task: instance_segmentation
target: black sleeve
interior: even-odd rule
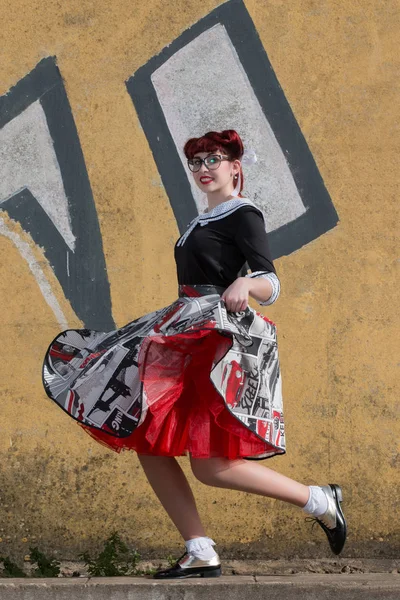
[[[260,271],[276,273],[271,256],[264,219],[260,211],[255,208],[246,206],[236,211],[237,220],[237,224],[234,238],[235,242],[241,251],[252,272]]]

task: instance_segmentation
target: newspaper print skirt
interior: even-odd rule
[[[58,335],[49,346],[43,365],[43,382],[47,395],[55,402],[98,442],[117,452],[127,448],[143,454],[170,456],[190,455],[196,458],[208,458],[218,456],[259,460],[285,453],[285,440],[280,371],[275,323],[250,307],[238,313],[228,312],[221,297],[223,289],[208,285],[180,285],[178,299],[168,306],[142,316],[119,329],[107,333],[86,329],[67,330]]]

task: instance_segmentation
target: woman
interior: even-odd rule
[[[88,330],[69,330],[58,336],[51,344],[44,363],[44,383],[47,393],[95,439],[118,453],[123,448],[135,450],[151,486],[184,540],[186,551],[172,567],[156,572],[154,578],[218,577],[221,573],[220,560],[201,522],[191,488],[175,457],[189,454],[192,471],[196,478],[207,485],[248,492],[285,501],[302,508],[324,529],[333,553],[340,554],[346,539],[346,522],[341,508],[342,492],[338,485],[306,486],[255,462],[285,452],[285,443],[280,374],[275,325],[248,305],[249,294],[262,306],[276,302],[280,286],[270,254],[263,214],[250,200],[242,196],[243,182],[242,161],[244,150],[240,136],[233,129],[189,139],[183,148],[196,185],[207,195],[208,208],[188,225],[188,229],[174,245],[180,298],[169,306],[139,318],[115,332],[101,333]],[[239,276],[247,261],[252,272]]]

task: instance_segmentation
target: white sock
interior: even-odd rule
[[[202,560],[208,560],[216,556],[216,551],[211,547],[215,545],[215,543],[211,538],[207,537],[198,537],[185,541],[185,545],[188,553],[193,555]]]
[[[321,487],[317,486],[308,486],[310,493],[308,501],[303,508],[305,512],[315,517],[320,516],[325,513],[328,508],[328,500],[326,495],[324,491]]]

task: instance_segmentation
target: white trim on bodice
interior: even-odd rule
[[[183,246],[187,238],[197,225],[204,226],[211,222],[221,219],[231,214],[243,205],[251,205],[262,213],[258,207],[250,200],[246,198],[237,198],[228,200],[219,204],[208,212],[201,213],[190,222],[186,231],[178,241],[176,246]]]
[[[265,306],[273,304],[276,301],[280,294],[280,283],[279,279],[275,273],[266,271],[256,271],[249,274],[245,275],[245,277],[252,278],[263,278],[269,280],[271,284],[272,288],[272,293],[270,297],[267,301],[263,302],[262,301],[258,301],[259,304]]]

